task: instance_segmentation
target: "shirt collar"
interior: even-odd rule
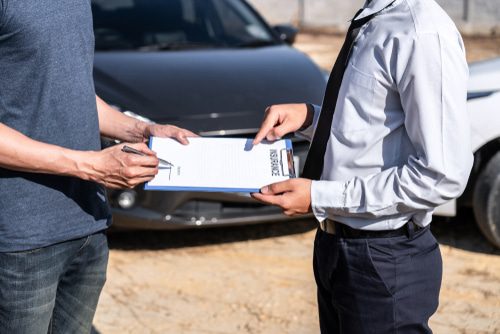
[[[366,0],[361,13],[354,18],[354,20],[358,20],[370,15],[377,13],[381,11],[391,4],[395,0]]]

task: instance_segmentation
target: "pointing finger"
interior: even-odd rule
[[[258,145],[268,134],[273,128],[276,124],[278,119],[278,115],[268,112],[266,115],[264,120],[253,142],[253,145]]]

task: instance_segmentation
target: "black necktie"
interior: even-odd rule
[[[375,13],[357,20],[353,20],[348,30],[346,38],[330,75],[327,85],[320,115],[313,139],[305,162],[302,177],[314,180],[319,180],[323,171],[324,157],[330,134],[333,117],[343,77],[350,55],[354,42],[359,32],[361,27],[374,17],[378,13]],[[354,17],[355,18],[359,15],[362,10],[361,8]]]

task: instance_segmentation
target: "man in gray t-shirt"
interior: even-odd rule
[[[172,137],[184,144],[193,133],[173,126],[147,124],[128,117],[113,109],[95,95],[92,75],[94,44],[90,0],[0,0],[0,333],[60,333],[89,332],[99,295],[105,280],[108,251],[104,230],[110,225],[110,215],[104,188],[131,188],[151,179],[158,171],[158,160],[143,142],[151,135]],[[121,150],[122,144],[101,151],[99,134],[120,140],[143,152],[145,156],[125,154]]]

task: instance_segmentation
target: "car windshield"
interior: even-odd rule
[[[257,47],[278,43],[272,35],[266,25],[240,0],[92,0],[92,8],[94,19],[94,27],[96,46],[96,50],[137,50],[150,51],[201,48],[236,47]]]

